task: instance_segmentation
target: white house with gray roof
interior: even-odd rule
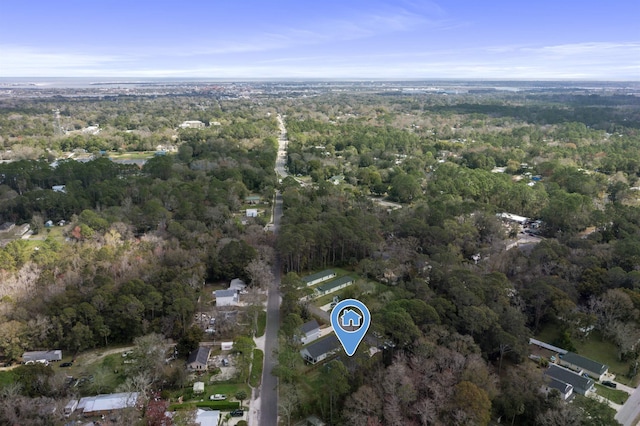
[[[608,371],[608,366],[606,365],[592,360],[572,352],[568,352],[565,354],[561,354],[560,357],[559,364],[572,370],[576,371],[580,374],[585,373],[591,377],[599,381],[603,380],[604,377]]]
[[[300,326],[300,340],[303,345],[305,345],[313,341],[318,339],[320,336],[320,327],[317,321],[314,319]]]
[[[318,340],[302,348],[300,352],[301,355],[308,363],[315,364],[324,360],[338,351],[340,347],[340,344],[335,334],[332,333],[325,338]]]
[[[216,290],[214,293],[216,300],[216,306],[237,306],[239,303],[239,292],[234,289],[228,289],[226,290]]]
[[[331,279],[336,277],[336,272],[330,269],[328,269],[303,277],[302,279],[308,287]]]
[[[560,382],[573,386],[574,391],[582,395],[585,395],[594,390],[595,386],[594,382],[592,379],[584,377],[566,368],[553,364],[551,364],[545,373],[545,375]]]

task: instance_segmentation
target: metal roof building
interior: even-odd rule
[[[81,398],[76,409],[83,413],[91,415],[104,414],[116,410],[135,407],[139,394],[138,392],[132,392],[128,393],[121,393],[107,394]]]
[[[22,357],[24,362],[30,361],[45,360],[50,362],[53,361],[60,361],[62,358],[62,350],[50,350],[48,351],[32,351],[23,353]]]

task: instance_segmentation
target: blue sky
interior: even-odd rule
[[[320,1],[292,0],[60,0],[54,1],[0,0],[0,77],[187,77],[210,78],[440,78],[640,80],[640,0],[534,0],[451,0],[433,1],[411,0],[326,0]]]

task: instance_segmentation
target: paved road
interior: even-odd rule
[[[265,356],[260,394],[260,402],[259,425],[278,425],[278,380],[271,373],[277,363],[277,359],[274,355],[274,351],[277,347],[278,341],[279,317],[279,311],[281,300],[279,289],[281,278],[281,265],[279,259],[276,259],[273,272],[275,278],[268,290],[267,313],[267,321],[265,333]],[[281,132],[278,153],[275,168],[276,173],[282,178],[288,176],[284,168],[287,142],[286,137],[286,131],[282,118],[278,114],[278,120]],[[273,232],[277,235],[283,213],[282,197],[280,193],[276,192],[273,216]]]
[[[636,388],[622,407],[618,412],[615,417],[615,419],[624,426],[635,426],[639,424],[640,416],[640,391]]]

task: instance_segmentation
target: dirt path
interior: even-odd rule
[[[83,353],[77,356],[75,363],[76,366],[80,366],[84,367],[95,363],[107,356],[113,354],[120,353],[131,350],[135,347],[133,346],[124,346],[126,347],[121,347],[109,349],[99,349]]]

